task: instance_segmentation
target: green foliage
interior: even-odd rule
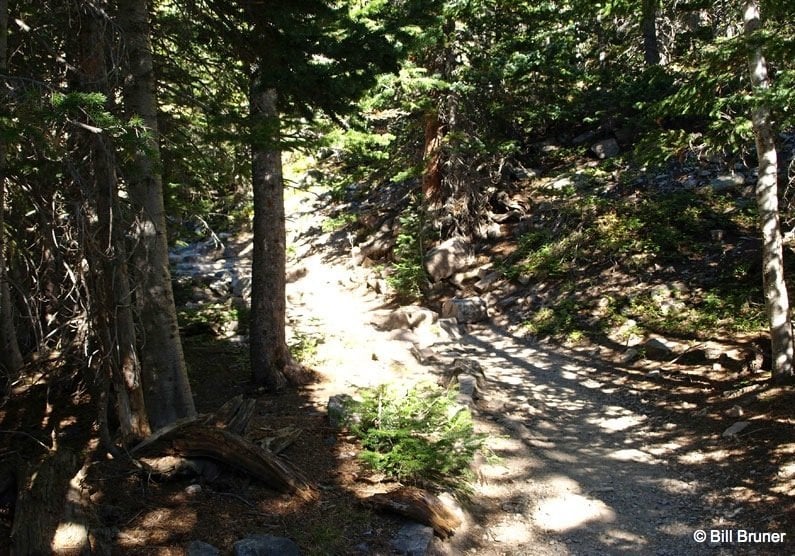
[[[466,491],[466,483],[470,476],[469,466],[476,452],[484,447],[485,435],[475,433],[470,411],[456,403],[457,392],[428,384],[416,386],[405,392],[384,385],[359,391],[360,401],[352,401],[347,408],[347,424],[352,432],[361,439],[363,450],[360,456],[371,467],[401,481],[412,483],[443,485]]]
[[[178,319],[181,329],[197,334],[206,333],[224,337],[240,332],[241,325],[247,321],[247,311],[243,311],[230,303],[212,303],[194,307],[181,307],[178,312]],[[174,293],[179,296],[179,291]]]
[[[327,218],[321,223],[321,228],[324,233],[336,232],[345,228],[349,225],[357,220],[356,215],[343,212],[336,216]]]
[[[387,279],[388,284],[395,290],[400,297],[407,299],[419,299],[427,282],[427,276],[423,265],[424,251],[422,242],[423,232],[423,225],[420,210],[416,205],[411,205],[401,213],[399,220],[400,228],[393,253],[394,261]]]
[[[323,337],[316,333],[308,333],[294,330],[292,338],[288,343],[289,350],[293,358],[298,362],[305,365],[314,365],[317,361],[318,346],[324,342]]]

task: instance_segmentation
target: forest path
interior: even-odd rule
[[[385,310],[385,300],[365,287],[360,269],[351,265],[347,238],[321,231],[323,199],[294,195],[288,198],[290,267],[297,279],[288,284],[288,311],[291,336],[318,341],[312,364],[323,380],[312,389],[315,402],[323,407],[331,394],[353,393],[356,387],[398,381],[434,380],[446,362],[457,356],[479,361],[485,372],[487,388],[475,411],[477,428],[489,434],[488,446],[499,459],[483,463],[464,527],[449,543],[433,543],[436,554],[531,554],[535,555],[650,554],[661,555],[738,553],[736,544],[727,552],[717,543],[695,543],[694,531],[717,526],[715,521],[738,514],[729,497],[706,504],[702,495],[706,455],[699,449],[699,439],[686,429],[688,408],[672,407],[669,415],[646,403],[643,392],[619,381],[587,354],[525,342],[495,324],[472,326],[459,340],[439,339],[433,347],[442,363],[421,366],[411,354],[412,335],[377,330],[370,322]]]

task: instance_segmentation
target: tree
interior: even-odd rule
[[[134,211],[132,258],[132,277],[136,284],[136,301],[143,332],[140,348],[143,377],[149,417],[154,428],[159,428],[182,418],[194,416],[195,410],[181,344],[170,275],[162,179],[160,172],[159,132],[147,5],[146,0],[123,0],[118,3],[118,16],[126,50],[126,70],[128,74],[125,80],[124,101],[128,117],[141,117],[146,131],[125,176],[132,206]]]
[[[2,135],[4,129],[0,133],[0,370],[10,374],[19,370],[23,362],[17,339],[15,326],[13,320],[12,301],[6,273],[5,248],[5,221],[4,217],[6,193],[6,140]],[[7,57],[8,15],[8,0],[0,0],[0,78],[4,78],[8,72]],[[1,110],[5,111],[7,104],[3,99]],[[0,113],[0,117],[5,118],[6,114]]]
[[[254,252],[252,264],[252,308],[250,326],[250,345],[253,381],[272,390],[301,379],[291,361],[285,338],[286,303],[284,296],[284,280],[286,261],[281,153],[283,148],[281,115],[306,121],[313,118],[313,110],[319,109],[334,117],[350,109],[354,98],[374,83],[376,72],[394,64],[394,48],[379,31],[371,29],[365,22],[352,18],[347,6],[324,0],[309,0],[297,3],[288,1],[270,2],[266,11],[260,1],[225,2],[214,0],[193,3],[193,12],[207,28],[215,30],[221,48],[229,48],[229,59],[238,60],[246,70],[250,89],[248,146],[251,150],[254,198]]]
[[[115,388],[119,421],[123,441],[128,442],[148,436],[150,429],[142,390],[140,362],[138,357],[127,261],[124,226],[118,199],[119,185],[114,145],[103,129],[91,120],[80,125],[79,139],[87,152],[88,165],[83,185],[84,196],[90,200],[96,216],[87,215],[86,228],[92,232],[83,237],[92,270],[94,308],[97,330],[102,348],[106,372]],[[86,4],[79,9],[80,30],[78,34],[80,50],[79,56],[80,88],[85,97],[97,104],[110,97],[107,54],[108,50],[107,32],[112,22],[105,11],[107,6],[96,4]]]
[[[744,6],[744,28],[751,42],[748,56],[751,81],[756,98],[756,104],[751,115],[756,141],[756,147],[759,167],[756,193],[763,244],[763,285],[766,311],[769,323],[773,364],[773,379],[777,381],[792,380],[795,376],[793,335],[788,297],[784,275],[783,247],[778,204],[778,177],[777,152],[771,112],[765,93],[770,87],[767,63],[760,46],[753,44],[754,34],[761,29],[759,2],[755,0],[747,0]]]
[[[250,330],[250,351],[252,374],[255,383],[264,385],[271,391],[276,391],[287,385],[285,373],[292,362],[285,335],[286,302],[285,291],[286,240],[283,180],[280,141],[280,127],[277,106],[278,92],[272,88],[264,89],[256,75],[251,86],[250,106],[252,123],[251,155],[252,159],[252,183],[254,202],[252,276]]]
[[[657,26],[656,21],[659,4],[659,0],[643,0],[642,7],[642,12],[641,29],[643,37],[644,49],[644,58],[647,65],[656,65],[660,63],[660,55],[657,37]]]

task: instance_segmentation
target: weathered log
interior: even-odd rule
[[[204,421],[206,424],[225,429],[240,436],[244,435],[254,411],[256,404],[256,400],[250,398],[245,400],[242,395],[238,395],[225,403],[219,410],[207,417]]]
[[[259,479],[275,490],[293,493],[307,499],[315,498],[315,490],[299,471],[285,461],[266,450],[229,431],[205,423],[204,418],[176,423],[159,431],[130,451],[134,457],[165,456],[188,458],[207,458],[221,463]]]
[[[437,535],[442,538],[446,538],[452,535],[461,524],[460,518],[453,513],[438,497],[427,491],[412,487],[402,487],[387,493],[371,495],[362,502],[368,506],[392,512],[432,527]]]

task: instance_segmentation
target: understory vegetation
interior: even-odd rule
[[[470,410],[457,402],[457,391],[428,384],[420,384],[405,390],[393,386],[383,385],[358,391],[358,400],[349,401],[346,408],[346,423],[352,433],[361,440],[362,450],[359,456],[367,465],[389,477],[405,483],[451,488],[462,495],[469,489],[468,483],[473,477],[470,467],[477,452],[483,450],[486,435],[475,433]]]

